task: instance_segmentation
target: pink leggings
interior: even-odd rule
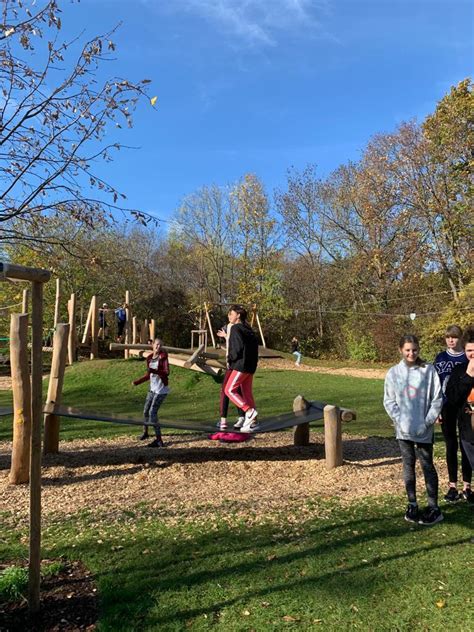
[[[255,404],[252,392],[253,374],[232,370],[225,386],[224,392],[233,404],[245,412],[250,409],[255,407]]]

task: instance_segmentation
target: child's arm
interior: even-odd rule
[[[384,397],[383,404],[385,409],[387,413],[394,423],[398,423],[400,416],[400,409],[396,400],[396,393],[395,386],[392,375],[391,371],[389,371],[385,379],[384,388]]]
[[[145,375],[138,379],[133,381],[132,384],[136,386],[149,380],[150,380],[150,375],[148,371]]]
[[[430,392],[430,407],[426,415],[425,420],[426,425],[429,426],[433,425],[437,420],[440,414],[443,404],[443,399],[441,383],[435,368],[431,369]]]

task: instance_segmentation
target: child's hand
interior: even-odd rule
[[[222,329],[221,329],[217,331],[217,336],[221,337],[226,339],[227,337],[227,333]]]

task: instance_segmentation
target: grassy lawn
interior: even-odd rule
[[[306,372],[270,370],[257,371],[254,381],[254,393],[262,418],[278,413],[291,411],[293,400],[300,393],[307,398],[354,408],[358,414],[358,420],[345,428],[350,432],[369,435],[392,436],[392,429],[382,407],[383,380],[361,379]],[[100,360],[95,362],[81,362],[67,369],[63,393],[63,403],[85,410],[128,414],[140,417],[147,388],[146,384],[134,388],[130,382],[144,373],[144,362],[137,360]],[[170,382],[171,392],[161,411],[162,417],[169,419],[206,420],[217,420],[220,385],[210,376],[172,366]],[[97,422],[74,420],[62,420],[62,438],[67,439],[100,436],[112,436],[136,434],[136,429]],[[0,440],[11,439],[11,417],[0,418]],[[11,404],[11,393],[3,391],[0,395],[0,405]],[[44,388],[46,394],[47,383],[45,379]]]
[[[81,559],[95,574],[101,601],[100,630],[208,630],[216,628],[232,631],[304,629],[384,631],[417,630],[467,632],[474,629],[472,578],[474,562],[472,538],[473,509],[465,504],[443,507],[446,520],[431,530],[403,522],[404,499],[393,496],[370,498],[347,505],[347,491],[344,506],[336,495],[330,501],[315,497],[295,513],[290,503],[287,513],[262,514],[256,507],[242,516],[237,504],[224,513],[197,506],[195,518],[173,513],[165,506],[148,506],[145,495],[130,509],[117,508],[112,515],[103,514],[97,506],[65,517],[44,517],[43,558]],[[358,420],[345,427],[350,433],[389,436],[394,434],[381,405],[383,381],[303,372],[262,371],[255,376],[255,396],[263,416],[290,410],[296,394],[357,409]],[[63,403],[86,409],[140,415],[147,385],[132,387],[131,380],[141,375],[145,364],[131,359],[80,363],[67,370]],[[165,418],[216,419],[220,385],[209,376],[172,367],[171,393],[162,410]],[[15,516],[6,511],[0,514],[0,562],[27,557],[27,532],[18,526]],[[137,429],[96,422],[63,419],[61,434],[65,439],[136,434]],[[11,418],[0,419],[0,440],[11,438]],[[1,392],[0,405],[9,403],[12,393]]]
[[[385,631],[416,629],[470,631],[474,625],[474,613],[471,587],[474,568],[471,543],[472,508],[463,505],[446,509],[446,522],[431,530],[407,525],[401,517],[399,499],[369,500],[344,509],[336,502],[312,502],[301,516],[275,516],[256,521],[251,525],[232,519],[221,520],[218,514],[193,522],[180,521],[178,515],[172,527],[160,518],[160,512],[143,508],[114,515],[114,519],[80,515],[69,521],[50,523],[44,532],[44,555],[51,559],[60,556],[83,560],[95,573],[101,598],[100,630],[209,630],[217,627],[229,630],[342,629]],[[19,531],[9,528],[2,531],[0,558],[26,556],[26,548],[19,541]]]

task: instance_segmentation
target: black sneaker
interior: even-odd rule
[[[162,440],[158,438],[156,438],[153,442],[147,445],[147,447],[164,447],[164,444]]]
[[[149,434],[146,432],[145,432],[139,437],[139,441],[140,440],[142,441],[147,439],[149,438]]]
[[[419,519],[419,510],[417,505],[408,504],[407,509],[405,513],[404,519],[409,522],[418,523]]]
[[[461,496],[460,495],[455,487],[449,487],[449,488],[445,496],[444,495],[444,500],[451,503],[454,503],[460,500]]]
[[[444,517],[439,507],[428,507],[422,514],[419,520],[419,524],[427,526],[431,526],[437,523],[443,521]]]
[[[467,501],[470,504],[474,504],[474,493],[471,488],[466,488],[468,489],[464,489],[460,494],[460,497]]]

